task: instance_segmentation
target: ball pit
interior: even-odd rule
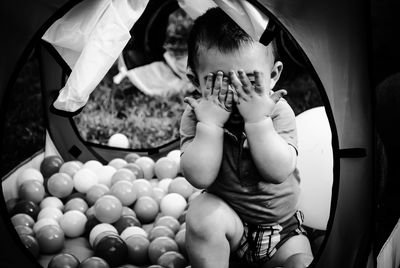
[[[188,183],[179,170],[179,149],[156,160],[130,152],[123,158],[115,158],[104,165],[96,160],[90,160],[85,163],[74,161],[65,162],[57,156],[45,157],[39,168],[28,168],[19,174],[16,183],[18,189],[16,198],[6,200],[10,218],[23,244],[44,267],[132,267],[186,267],[190,265],[185,248],[185,224],[184,220],[189,201],[198,191]]]

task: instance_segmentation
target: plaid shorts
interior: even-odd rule
[[[239,258],[244,259],[249,263],[258,264],[263,263],[271,259],[274,254],[279,248],[283,244],[291,237],[302,234],[306,235],[306,232],[302,225],[304,218],[302,211],[297,211],[293,216],[283,223],[270,226],[260,225],[255,225],[244,223],[244,233],[240,242],[239,247],[236,252]]]

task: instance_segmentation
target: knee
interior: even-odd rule
[[[202,196],[201,198],[197,198],[189,207],[186,216],[186,221],[187,235],[193,235],[197,237],[208,238],[218,236],[218,233],[224,233],[224,228],[223,221],[221,221],[222,214],[223,214],[219,207],[217,202],[211,198]]]
[[[286,268],[305,268],[309,266],[312,262],[313,260],[313,256],[309,254],[303,253],[298,253],[289,257],[285,262],[283,267]]]

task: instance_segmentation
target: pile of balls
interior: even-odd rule
[[[200,194],[202,190],[194,188],[181,174],[179,161],[180,151],[175,150],[155,161],[149,157],[131,153],[122,158],[115,158],[105,165],[93,159],[84,163],[77,161],[64,162],[59,156],[46,156],[41,163],[40,170],[27,168],[17,176],[18,197],[7,201],[7,208],[16,231],[25,247],[43,264],[50,268],[61,267],[150,267],[181,268],[190,267],[185,247],[185,216],[189,203]]]

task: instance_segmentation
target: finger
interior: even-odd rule
[[[259,94],[262,94],[266,89],[265,81],[265,77],[264,73],[256,70],[254,72],[255,81],[254,84],[255,92]]]
[[[214,87],[212,93],[213,96],[218,97],[220,91],[222,86],[223,74],[223,72],[222,71],[218,71],[214,82]]]
[[[223,77],[221,90],[220,90],[218,98],[221,103],[224,103],[225,102],[228,90],[228,79],[227,77]]]
[[[253,89],[252,85],[245,72],[241,69],[239,70],[238,71],[238,75],[240,82],[241,82],[243,91],[247,94],[250,94]]]
[[[229,89],[227,93],[225,102],[225,106],[228,111],[232,111],[233,104],[234,100],[234,94],[233,90]]]
[[[214,77],[213,73],[209,73],[207,76],[206,80],[205,89],[202,94],[204,98],[207,98],[211,95],[212,91]]]
[[[190,97],[185,97],[184,100],[184,102],[191,106],[191,107],[194,111],[196,107],[197,107],[198,103],[194,98]]]
[[[229,77],[233,88],[234,88],[235,92],[235,96],[236,94],[237,98],[240,98],[245,97],[246,95],[242,88],[242,85],[239,79],[233,70],[232,69],[229,73]]]
[[[276,103],[285,95],[287,95],[287,91],[284,89],[280,89],[282,90],[279,90],[275,92],[270,95],[271,99]]]

